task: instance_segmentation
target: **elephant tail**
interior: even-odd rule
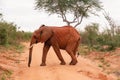
[[[77,54],[77,59],[79,57],[80,53],[78,51]]]
[[[77,48],[78,46],[77,51],[77,56],[78,58],[80,54],[79,51],[78,51],[81,40],[81,38],[79,38],[77,42]]]

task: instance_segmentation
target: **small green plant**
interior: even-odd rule
[[[2,75],[1,80],[6,80],[6,79],[5,75]]]
[[[80,45],[78,51],[80,55],[87,55],[89,52],[88,46],[84,45]]]
[[[10,78],[13,73],[13,71],[9,70],[5,71],[4,71],[1,76],[1,80],[5,80]]]
[[[106,64],[106,67],[110,67],[110,64]]]
[[[9,70],[7,71],[9,72],[6,72],[7,77],[10,77],[13,73],[13,71]]]
[[[103,66],[100,64],[97,66],[102,68]]]
[[[19,64],[20,62],[20,60],[18,60],[15,62]]]

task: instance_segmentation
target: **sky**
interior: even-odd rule
[[[35,0],[0,0],[0,13],[4,14],[3,15],[3,19],[8,22],[12,22],[18,26],[16,27],[20,27],[20,30],[27,31],[33,31],[39,28],[40,25],[44,24],[50,26],[61,26],[66,25],[62,20],[62,19],[57,16],[59,15],[50,15],[47,13],[37,10],[35,10]],[[120,5],[120,0],[114,1],[116,0],[100,0],[102,3],[103,7],[105,10],[105,11],[109,13],[109,14],[118,25],[120,21],[120,9],[119,11]],[[101,14],[104,12],[99,12],[100,17],[96,16],[91,16],[88,18],[87,19],[83,19],[83,20],[80,26],[78,26],[78,27],[79,30],[83,30],[85,26],[91,23],[99,23],[101,27],[101,29],[105,27],[106,26],[108,26],[107,21],[105,20],[103,15]]]

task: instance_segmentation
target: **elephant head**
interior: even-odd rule
[[[31,39],[29,51],[29,56],[28,67],[30,67],[32,56],[33,45],[38,43],[41,42],[41,43],[45,42],[49,39],[50,39],[53,34],[52,30],[44,25],[41,25],[43,26],[39,26],[41,27],[35,31],[34,32]]]

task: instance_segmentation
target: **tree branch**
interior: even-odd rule
[[[80,25],[84,17],[84,13],[83,15],[82,13],[81,18],[78,18],[78,22],[77,23],[74,27],[75,28],[79,25]],[[92,5],[88,5],[90,6],[87,6],[84,12],[85,14],[88,10]],[[80,17],[80,16],[79,15],[79,17]],[[80,20],[79,21],[79,19],[80,19]]]
[[[78,21],[78,23],[73,27],[75,28],[80,24],[81,24],[82,21],[84,16],[82,14],[80,21]]]

